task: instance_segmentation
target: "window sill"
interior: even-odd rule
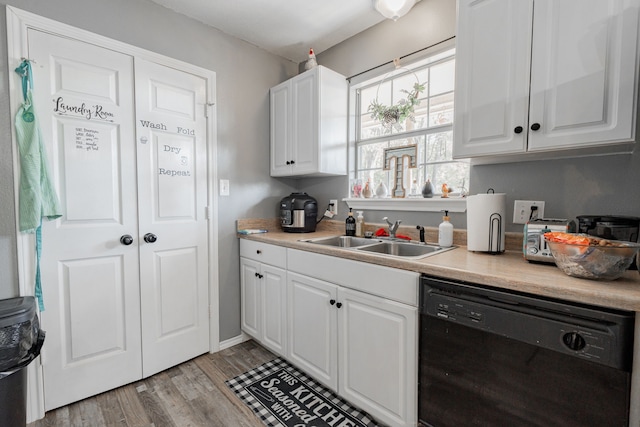
[[[354,210],[365,209],[371,210],[396,211],[408,211],[439,212],[445,210],[452,212],[466,212],[466,198],[454,197],[445,198],[437,197],[432,198],[346,198],[342,199],[348,206]]]

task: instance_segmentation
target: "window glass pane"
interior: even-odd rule
[[[428,135],[426,147],[426,162],[429,163],[444,161],[452,159],[452,131],[445,132]]]
[[[427,98],[422,98],[419,103],[419,104],[414,107],[414,122],[412,122],[407,126],[408,130],[414,130],[427,128],[429,125],[428,116],[429,108],[428,110],[429,103]]]
[[[421,68],[423,69],[415,70],[414,72],[420,84],[425,86],[425,91],[420,95],[423,96],[428,96],[429,82],[429,68]]]
[[[393,84],[393,103],[398,104],[402,100],[406,100],[409,95],[414,93],[414,86],[419,83],[417,75],[413,73],[409,73],[401,77],[394,79]]]
[[[380,123],[371,118],[371,113],[366,113],[361,116],[360,129],[360,139],[364,140],[383,136],[386,134],[388,134]]]
[[[384,148],[386,148],[388,144],[385,142],[381,143],[371,144],[362,145],[358,146],[358,170],[377,168],[383,168],[383,158]]]
[[[453,123],[453,92],[450,92],[443,95],[431,98],[429,104],[429,126],[438,126]]]
[[[372,95],[371,101],[377,100],[377,102],[386,105],[390,105],[392,101],[392,87],[393,89],[392,81],[388,80],[380,83],[380,84],[371,87]]]
[[[372,101],[376,99],[376,94],[377,86],[371,86],[373,87],[364,88],[360,90],[360,104],[361,102],[360,110],[360,114],[364,115],[368,112],[368,108]]]
[[[389,177],[390,175],[388,171],[384,171],[380,169],[376,169],[378,170],[360,171],[358,174],[358,182],[362,184],[363,191],[368,182],[372,193],[372,197],[376,197],[376,191],[380,183],[384,183],[387,189],[387,194],[390,188]]]
[[[428,177],[434,186],[434,193],[441,194],[442,184],[446,183],[450,191],[454,193],[459,193],[463,185],[466,187],[468,180],[468,164],[461,162],[449,162],[451,163],[430,164],[426,165],[426,169]]]
[[[454,82],[455,64],[454,60],[451,60],[431,67],[430,96],[436,95],[454,90]]]

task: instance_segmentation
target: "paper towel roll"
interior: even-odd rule
[[[506,194],[502,193],[488,193],[469,196],[467,199],[467,247],[469,251],[476,251],[496,253],[505,252],[506,203]]]

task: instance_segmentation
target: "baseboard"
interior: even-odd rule
[[[220,342],[219,349],[223,350],[242,343],[251,339],[251,337],[243,332],[241,332],[241,334],[235,337]]]

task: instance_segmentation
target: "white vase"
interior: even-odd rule
[[[388,189],[386,185],[382,182],[381,181],[379,185],[376,189],[376,196],[379,198],[383,198],[387,196],[388,194]]]

